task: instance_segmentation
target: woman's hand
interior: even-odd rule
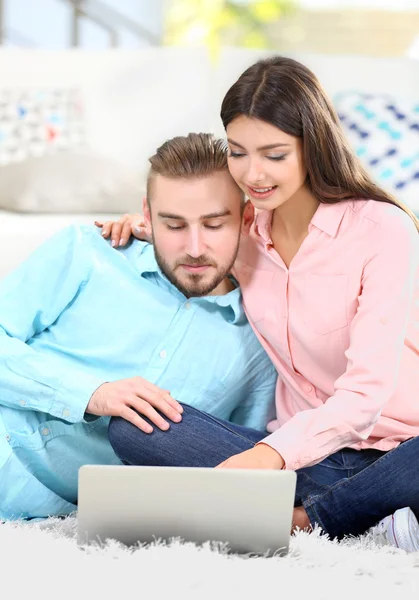
[[[271,447],[266,444],[261,443],[248,450],[232,456],[225,461],[219,464],[216,468],[249,469],[282,469],[284,465],[284,461],[281,455]]]
[[[96,226],[102,228],[102,236],[106,239],[111,238],[113,247],[123,246],[126,245],[130,238],[133,236],[141,240],[152,242],[146,232],[144,217],[139,213],[134,214],[126,214],[116,221],[108,221],[104,223],[99,221],[94,222]]]

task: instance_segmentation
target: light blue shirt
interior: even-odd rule
[[[107,433],[109,417],[92,418],[84,412],[92,393],[104,382],[140,376],[171,392],[173,398],[224,419],[263,430],[273,412],[276,371],[255,336],[244,314],[239,287],[225,295],[186,299],[161,272],[156,262],[152,246],[135,240],[126,249],[114,250],[93,227],[72,226],[52,237],[15,271],[0,283],[0,518],[38,517],[71,513],[76,509],[78,469],[82,464],[120,464],[109,443]]]

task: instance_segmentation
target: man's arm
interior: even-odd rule
[[[231,414],[229,419],[231,422],[262,431],[266,431],[266,427],[269,421],[275,418],[275,393],[277,378],[277,372],[264,350],[260,347],[247,371],[246,381],[235,392],[239,395],[238,400],[238,405]]]
[[[31,340],[52,325],[73,301],[88,277],[91,265],[85,242],[88,229],[72,226],[56,234],[35,251],[21,266],[0,282],[0,404],[12,408],[45,412],[71,422],[82,421],[88,401],[93,393],[103,381],[82,370],[65,368],[65,372],[60,372],[55,362],[31,347]]]

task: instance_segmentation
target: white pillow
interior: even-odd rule
[[[113,159],[86,151],[60,153],[38,157],[29,157],[20,163],[11,163],[0,167],[0,207],[11,211],[37,213],[109,213],[140,212],[145,188],[138,173],[122,165]]]

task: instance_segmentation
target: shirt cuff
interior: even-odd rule
[[[283,432],[279,429],[278,429],[265,438],[261,440],[257,443],[263,443],[271,447],[280,454],[284,461],[283,470],[290,470],[294,471],[308,465],[311,461],[307,456],[307,460],[303,460],[301,455],[297,448],[293,448],[285,442]]]
[[[70,379],[61,381],[59,388],[56,392],[49,413],[70,423],[85,422],[89,422],[96,419],[95,415],[86,415],[85,411],[92,395],[103,383],[107,383],[103,379],[84,373],[78,373]]]

